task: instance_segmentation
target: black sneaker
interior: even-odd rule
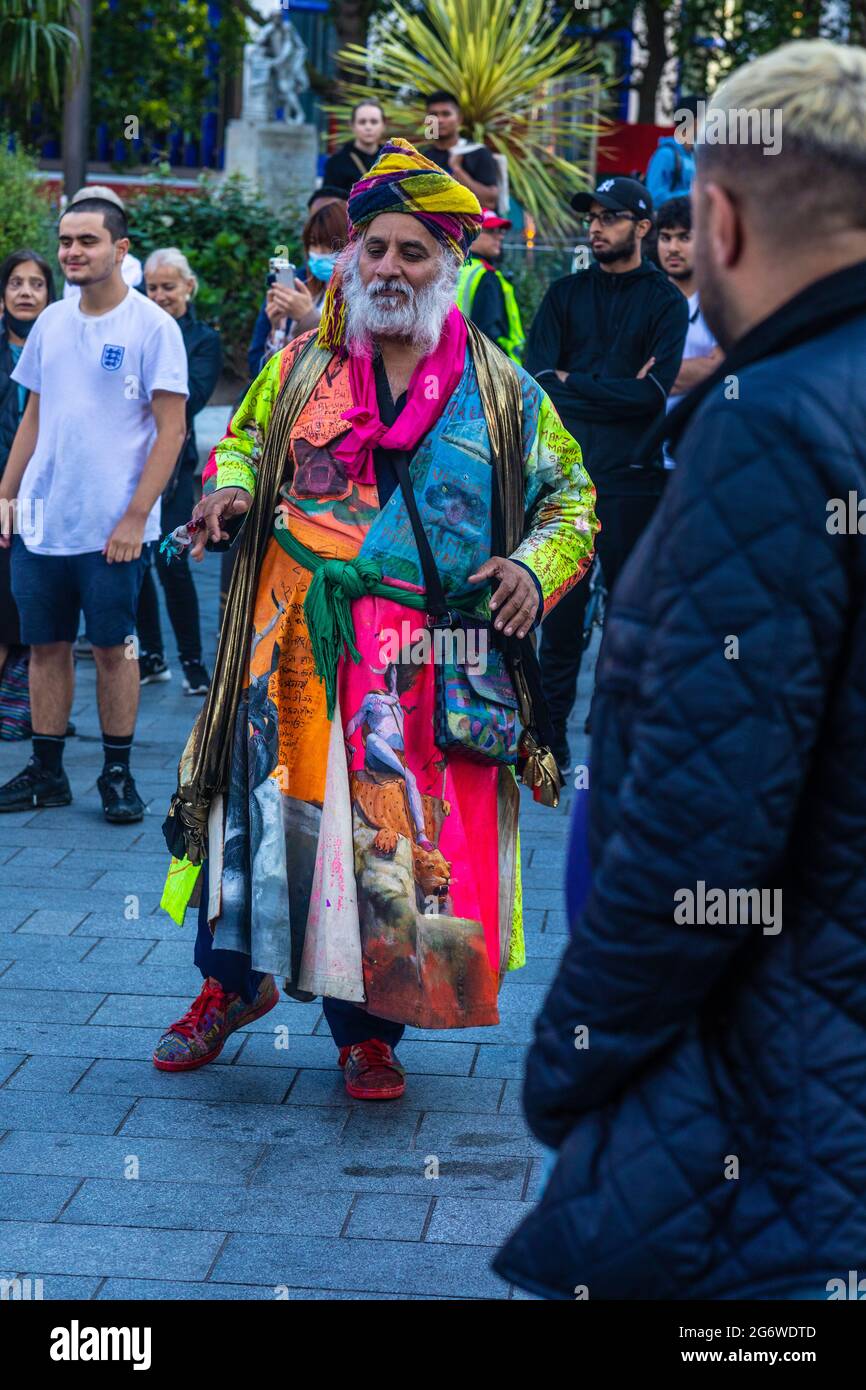
[[[184,675],[183,684],[183,690],[186,695],[195,696],[205,695],[208,691],[210,682],[209,674],[203,664],[199,661],[188,661],[182,663]]]
[[[153,683],[163,683],[171,680],[172,674],[161,654],[157,653],[142,653],[139,658],[140,674],[140,682],[141,686]]]
[[[141,820],[145,813],[145,806],[136,789],[134,781],[128,767],[123,764],[114,764],[106,767],[98,779],[97,785],[100,792],[106,820],[112,823],[129,823]]]
[[[53,773],[42,767],[35,758],[31,758],[24,770],[0,788],[0,812],[13,812],[27,810],[37,807],[58,807],[70,804],[72,800],[71,788],[65,772]]]

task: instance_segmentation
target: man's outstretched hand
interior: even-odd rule
[[[218,543],[229,538],[228,532],[224,529],[224,525],[230,518],[247,512],[253,500],[251,494],[239,487],[226,487],[217,490],[203,498],[196,504],[192,514],[192,521],[204,520],[205,527],[194,532],[190,554],[194,560],[199,561],[203,558],[207,541]]]
[[[499,582],[492,595],[490,603],[491,611],[495,614],[494,627],[509,636],[515,633],[520,638],[525,637],[530,630],[539,606],[538,591],[533,579],[524,567],[506,558],[493,556],[468,577],[470,584],[496,578]]]

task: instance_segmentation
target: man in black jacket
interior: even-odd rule
[[[702,307],[727,358],[667,417],[677,460],[660,507],[622,575],[610,609],[597,672],[589,830],[593,884],[537,1023],[523,1091],[529,1125],[559,1156],[542,1201],[496,1259],[502,1276],[546,1296],[625,1299],[840,1298],[862,1296],[866,1231],[866,390],[866,202],[866,49],[815,41],[788,44],[733,73],[712,98],[728,143],[698,143],[693,229]],[[730,142],[743,112],[763,113],[761,142],[784,130],[784,148]]]
[[[547,292],[530,330],[525,365],[550,395],[570,433],[578,439],[597,490],[597,510],[601,525],[596,546],[609,592],[624,563],[655,510],[665,479],[660,447],[647,454],[640,444],[653,422],[664,415],[668,395],[680,366],[688,324],[688,307],[681,293],[651,261],[642,258],[642,241],[652,227],[652,200],[639,181],[620,177],[605,179],[592,194],[578,194],[571,202],[576,211],[586,213],[594,262],[590,268],[556,281]],[[566,723],[574,701],[582,650],[582,628],[589,587],[584,583],[565,597],[542,627],[541,654],[544,686],[555,737],[554,753],[563,772],[569,768]]]

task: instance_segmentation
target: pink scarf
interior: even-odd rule
[[[350,477],[363,484],[375,484],[373,450],[378,447],[410,451],[435,424],[456,387],[464,368],[467,333],[465,318],[457,307],[451,306],[438,346],[418,362],[408,386],[406,404],[393,425],[388,427],[380,420],[372,357],[351,355],[349,361],[351,397],[356,404],[344,412],[342,417],[352,425],[349,433],[334,449],[334,456],[345,464]],[[429,388],[435,382],[435,392]]]

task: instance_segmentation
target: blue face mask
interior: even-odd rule
[[[312,253],[308,257],[308,268],[312,276],[323,283],[328,282],[332,274],[337,258],[335,254],[323,255]]]

